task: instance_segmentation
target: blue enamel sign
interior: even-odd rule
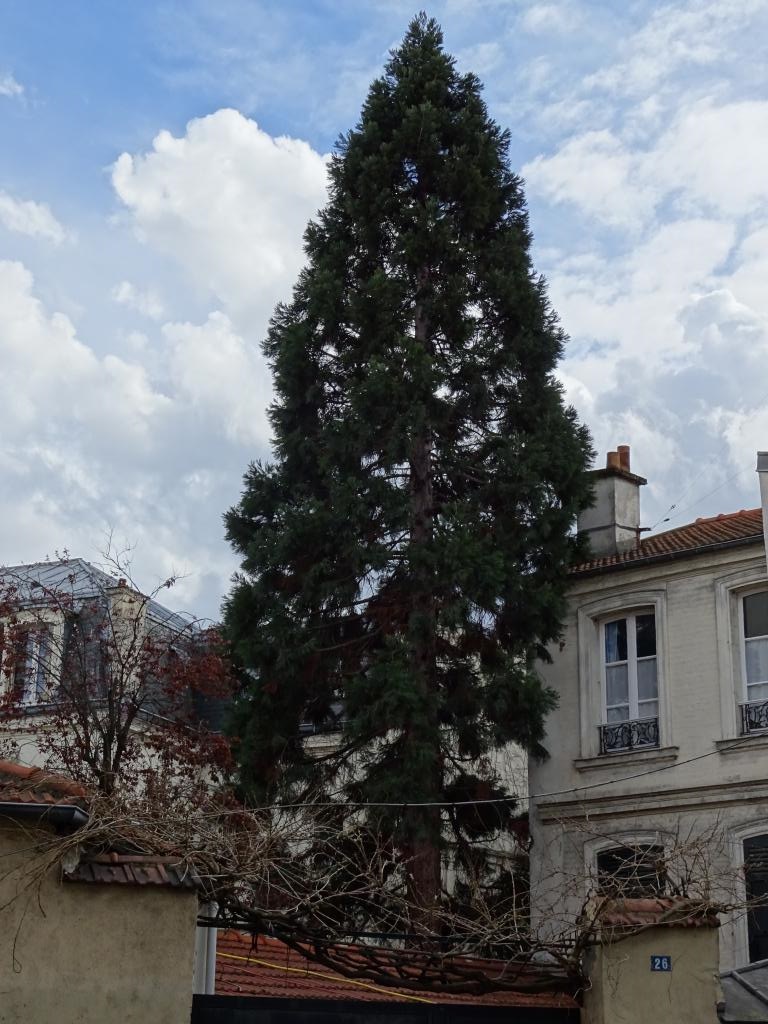
[[[667,955],[651,955],[650,960],[650,970],[653,972],[670,972],[672,969],[672,958]]]

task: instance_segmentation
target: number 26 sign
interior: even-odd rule
[[[670,972],[672,969],[672,960],[671,956],[665,955],[651,955],[650,960],[650,970],[653,972]]]

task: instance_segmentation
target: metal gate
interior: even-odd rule
[[[193,1002],[191,1024],[503,1024],[579,1024],[579,1010],[573,1009],[526,1007],[476,1007],[460,1005],[416,1005],[354,1001],[338,1001],[203,995],[195,995]]]

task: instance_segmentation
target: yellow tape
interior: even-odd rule
[[[216,956],[240,961],[279,970],[313,976],[336,982],[341,982],[351,985],[365,988],[369,990],[386,994],[391,996],[395,990],[377,986],[372,984],[338,975],[332,975],[302,968],[289,967],[258,959],[230,954],[217,951]],[[402,999],[408,999],[422,1003],[434,1005],[436,1001],[408,994],[397,990],[398,997]]]

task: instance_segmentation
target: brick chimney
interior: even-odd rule
[[[616,450],[607,453],[606,467],[591,472],[595,499],[594,504],[579,516],[577,526],[579,533],[588,536],[593,556],[597,558],[613,555],[629,550],[637,545],[640,534],[640,512],[639,487],[647,483],[646,479],[632,473],[630,469],[630,446],[620,444]]]

